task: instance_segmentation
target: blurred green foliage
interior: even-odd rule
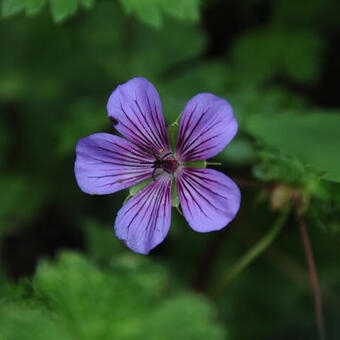
[[[163,268],[151,263],[146,259],[131,254],[117,257],[104,272],[100,270],[76,253],[64,252],[60,257],[57,263],[51,264],[45,261],[40,263],[33,281],[31,296],[26,298],[24,305],[21,301],[0,303],[0,326],[2,339],[25,339],[28,334],[29,338],[42,339],[146,339],[171,339],[175,337],[179,339],[204,339],[208,337],[214,340],[223,339],[224,330],[212,320],[212,308],[206,299],[191,293],[171,294],[171,298],[166,298],[165,289],[169,280]]]
[[[0,0],[2,17],[0,21],[0,163],[0,339],[168,339],[176,337],[180,339],[315,339],[313,303],[295,217],[291,216],[275,244],[225,288],[216,301],[207,299],[225,273],[271,226],[277,215],[271,208],[272,189],[282,184],[301,192],[306,202],[306,218],[322,288],[327,339],[339,340],[340,297],[339,249],[340,241],[340,111],[337,91],[339,54],[334,50],[339,38],[338,2],[331,0],[272,1],[244,0],[237,3],[219,0]],[[174,209],[169,237],[147,258],[133,254],[114,237],[112,223],[128,191],[105,197],[87,196],[75,184],[73,169],[76,143],[79,138],[101,131],[115,133],[106,115],[106,101],[115,87],[135,76],[143,76],[153,82],[160,94],[167,124],[175,121],[190,97],[200,92],[211,92],[227,99],[232,105],[239,124],[238,136],[215,158],[224,164],[219,169],[239,182],[242,193],[242,206],[237,218],[227,229],[218,233],[202,234],[193,232],[182,217]],[[32,277],[15,283],[12,278],[20,276],[39,263]],[[76,235],[78,243],[74,245],[65,230]],[[60,249],[68,247],[81,247],[77,253]],[[51,256],[60,251],[57,259]]]
[[[232,58],[240,73],[244,73],[245,77],[254,78],[260,81],[265,81],[271,78],[279,76],[288,78],[297,82],[304,82],[309,84],[317,80],[321,69],[319,65],[321,61],[322,45],[323,41],[314,31],[302,31],[284,30],[280,28],[272,27],[266,27],[258,30],[253,30],[248,33],[243,34],[242,38],[237,41],[233,47]],[[248,57],[256,55],[256,59]]]
[[[128,14],[133,12],[144,22],[153,26],[157,28],[161,26],[162,20],[162,11],[166,12],[165,13],[178,19],[189,21],[197,21],[199,17],[199,13],[198,9],[200,0],[175,0],[171,1],[163,0],[120,0],[124,9]]]
[[[48,3],[51,9],[51,13],[55,21],[55,22],[59,22],[76,13],[78,6],[82,6],[87,9],[91,8],[95,0],[48,0],[2,0],[2,15],[5,17],[13,15],[19,12],[24,11],[27,16],[33,16],[39,13]]]
[[[340,126],[340,116],[338,112],[331,113],[325,112],[309,112],[307,113],[300,112],[299,114],[294,113],[271,115],[257,115],[252,117],[248,120],[246,130],[255,137],[262,140],[267,144],[290,154],[299,157],[307,165],[314,167],[325,179],[340,182],[340,159],[338,156],[340,148],[339,128]]]
[[[157,28],[161,26],[163,12],[178,19],[196,22],[199,17],[199,0],[175,0],[171,1],[163,0],[120,0],[122,6],[127,14],[134,13],[138,16],[139,19],[148,24]],[[51,13],[55,22],[60,22],[75,14],[79,8],[91,9],[95,1],[93,0],[2,0],[2,14],[4,18],[15,14],[19,12],[24,11],[27,16],[32,16],[38,14],[46,5],[50,5]]]

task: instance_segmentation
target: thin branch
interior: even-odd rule
[[[317,274],[314,259],[312,250],[307,230],[305,222],[303,218],[298,216],[299,226],[307,263],[309,271],[310,282],[312,287],[314,299],[316,321],[318,330],[319,338],[321,340],[325,339],[323,322],[322,303],[322,298]]]
[[[244,269],[254,260],[262,253],[266,250],[269,245],[274,241],[285,223],[290,211],[291,206],[289,204],[281,213],[271,229],[251,248],[227,271],[225,275],[222,279],[216,286],[211,295],[212,299],[218,297],[228,284]]]
[[[285,252],[280,249],[277,246],[273,245],[264,253],[264,258],[276,268],[280,272],[284,275],[298,287],[309,292],[310,288],[310,283],[308,270],[301,265],[293,258]],[[336,313],[340,314],[340,297],[333,291],[326,287],[322,289],[324,300]],[[247,230],[247,234],[245,236],[244,234],[240,235],[240,239],[248,246],[254,243],[254,239],[258,239],[258,234],[253,230]]]

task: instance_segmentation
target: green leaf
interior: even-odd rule
[[[94,0],[79,0],[80,6],[81,4],[84,8],[88,9],[92,8],[94,4]]]
[[[131,78],[137,74],[144,75],[151,81],[159,79],[162,74],[168,70],[175,69],[179,63],[183,63],[196,57],[203,53],[206,41],[204,33],[194,24],[186,22],[179,22],[172,19],[166,18],[161,29],[154,30],[147,26],[143,25],[138,25],[129,41],[129,48],[124,63],[128,63]],[[160,90],[157,80],[154,84],[159,91],[163,100],[163,94]],[[176,119],[178,115],[181,111],[177,111],[172,121]],[[112,63],[112,57],[109,62]],[[186,47],[190,44],[190,48]]]
[[[143,22],[156,28],[160,28],[162,24],[162,13],[163,11],[175,18],[183,20],[192,21],[196,21],[199,17],[199,0],[174,0],[170,1],[166,0],[120,0],[121,3],[124,9],[128,14],[135,13],[139,18]]]
[[[19,12],[24,9],[25,3],[25,1],[23,0],[2,0],[1,12],[3,17],[7,17],[15,14]]]
[[[193,21],[197,21],[199,18],[199,6],[200,0],[173,0],[169,1],[167,0],[163,0],[161,4],[165,12],[174,17],[183,20]]]
[[[29,308],[18,305],[10,304],[0,303],[0,319],[1,339],[7,340],[24,339],[47,340],[45,339],[55,340],[59,340],[63,339],[70,340],[73,338],[68,334],[66,334],[62,327],[57,325],[52,315],[48,315],[46,311],[35,308]]]
[[[236,77],[233,77],[226,66],[220,62],[205,62],[192,65],[184,70],[176,73],[172,76],[167,78],[163,83],[160,83],[158,87],[161,94],[165,116],[171,121],[175,120],[180,112],[182,112],[188,100],[193,96],[201,92],[209,92],[221,96],[226,89],[231,87],[228,82],[234,85]],[[187,57],[187,59],[194,58],[198,55],[203,52],[203,41],[198,45],[199,41],[195,35],[184,37],[177,27],[178,33],[177,31],[178,38],[173,40],[180,39],[181,43],[178,47],[181,51],[192,52],[192,44],[195,38],[198,46],[196,54]],[[186,44],[190,43],[190,49],[186,49]],[[176,51],[169,51],[172,55]],[[225,98],[229,100],[229,96]]]
[[[105,126],[109,126],[109,123],[104,114],[102,106],[91,97],[80,97],[74,101],[74,102],[69,108],[67,117],[63,123],[60,126],[58,138],[58,153],[63,154],[73,152],[76,144],[79,139],[105,128]]]
[[[67,252],[62,254],[57,264],[51,264],[47,262],[40,263],[33,284],[39,298],[46,302],[50,309],[58,315],[59,322],[73,337],[81,339],[108,339],[112,338],[123,339],[134,339],[141,327],[143,312],[147,310],[148,306],[159,293],[163,278],[159,271],[153,265],[143,269],[143,262],[133,257],[115,258],[115,268],[113,273],[100,271],[79,254]],[[142,274],[140,269],[145,270]]]
[[[315,82],[318,78],[321,68],[319,67],[322,60],[323,42],[320,36],[313,31],[292,31],[273,28],[270,29],[266,28],[258,30],[254,30],[244,33],[236,42],[232,49],[232,54],[234,62],[240,70],[240,72],[245,74],[250,78],[255,78],[261,81],[278,76],[288,77],[297,82],[308,83]]]
[[[267,149],[257,152],[257,157],[260,161],[254,168],[254,176],[262,181],[282,181],[288,183],[305,185],[311,176],[314,177],[314,173],[308,169],[304,163],[299,159],[294,156],[288,155],[275,149],[276,150],[270,149],[270,150]]]
[[[112,264],[103,271],[85,259],[83,255],[73,252],[63,252],[59,257],[58,261],[53,263],[45,261],[39,264],[29,294],[21,289],[11,288],[12,294],[15,293],[22,297],[27,296],[25,304],[15,297],[0,300],[0,326],[2,338],[9,339],[50,339],[54,340],[85,339],[89,340],[104,339],[132,340],[151,339],[177,340],[202,339],[220,340],[225,338],[225,331],[214,319],[214,311],[211,304],[201,296],[192,293],[170,294],[162,294],[167,287],[173,287],[164,269],[147,258],[128,252],[127,256],[116,255],[112,259]]]
[[[233,165],[238,166],[246,165],[252,163],[255,159],[255,151],[254,147],[250,141],[244,138],[236,136],[231,142],[216,158],[224,160],[229,163]]]
[[[134,186],[129,187],[129,193],[131,196],[135,196],[137,194],[145,187],[152,182],[152,178],[151,178],[143,181],[134,185]]]
[[[187,294],[169,299],[162,303],[149,314],[142,330],[141,339],[156,340],[160,339],[160,334],[162,334],[161,338],[165,340],[180,339],[187,339],[204,340],[209,339],[213,340],[226,339],[224,330],[217,325],[211,322],[211,318],[213,314],[213,309],[203,297],[199,297],[192,294]]]
[[[120,0],[124,9],[128,14],[132,12],[136,14],[140,20],[156,28],[160,28],[162,21],[161,7],[159,5],[159,0]]]
[[[64,20],[68,17],[76,13],[78,6],[78,1],[76,0],[50,0],[51,2],[51,11],[53,18],[56,22],[60,22]]]
[[[307,165],[313,167],[323,175],[323,178],[331,181],[340,182],[340,159],[339,155],[340,145],[340,115],[336,112],[332,113],[328,112],[317,112],[308,114],[295,114],[291,113],[285,114],[269,115],[263,115],[259,114],[248,117],[245,128],[252,135],[259,140],[270,146],[297,157]]]
[[[52,15],[55,21],[58,22],[62,21],[76,12],[78,8],[78,4],[87,9],[93,8],[94,0],[49,0],[51,7]],[[33,16],[39,13],[43,8],[46,4],[47,0],[3,0],[2,5],[2,15],[5,17],[15,14],[24,9],[27,16]]]
[[[122,248],[121,242],[115,237],[113,229],[111,224],[98,223],[98,222],[92,220],[88,220],[84,222],[85,242],[87,252],[92,260],[93,259],[99,263],[109,263],[111,259],[112,259],[119,254],[119,252]]]
[[[171,340],[175,335],[178,340],[197,339],[222,339],[224,332],[222,328],[212,321],[212,309],[208,301],[193,294],[171,298],[162,298],[161,293],[164,289],[167,277],[161,267],[152,263],[149,259],[131,253],[127,256],[115,256],[110,270],[101,271],[79,254],[70,252],[64,252],[55,264],[44,262],[39,264],[33,283],[33,287],[36,292],[36,298],[48,307],[48,311],[53,315],[58,325],[74,338],[85,339],[129,339],[133,340],[146,339],[158,339],[160,334],[162,339]]]
[[[26,15],[31,16],[38,14],[46,4],[46,0],[26,0],[25,5],[25,9]]]

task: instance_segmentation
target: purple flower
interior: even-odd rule
[[[211,158],[223,150],[236,134],[238,127],[230,105],[226,100],[207,93],[202,93],[195,96],[187,103],[181,116],[177,139],[176,149],[172,152],[158,93],[154,86],[142,77],[131,80],[115,89],[109,98],[107,106],[108,115],[118,132],[131,141],[106,133],[97,133],[79,140],[76,149],[75,174],[79,187],[85,192],[91,194],[110,194],[129,187],[149,178],[154,179],[137,194],[128,200],[118,212],[114,227],[117,237],[135,252],[145,254],[162,242],[168,233],[171,221],[171,192],[175,183],[183,213],[191,228],[199,232],[207,232],[222,229],[235,217],[240,205],[240,192],[236,184],[227,176],[216,170],[204,168],[194,168],[195,161]]]

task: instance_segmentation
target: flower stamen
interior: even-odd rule
[[[153,180],[155,180],[155,174],[157,169],[159,169],[159,168],[168,173],[173,173],[177,170],[178,166],[178,162],[173,156],[173,154],[174,153],[170,152],[161,157],[158,155],[154,154],[154,155],[156,159],[153,164],[152,167],[154,169],[152,175]]]

